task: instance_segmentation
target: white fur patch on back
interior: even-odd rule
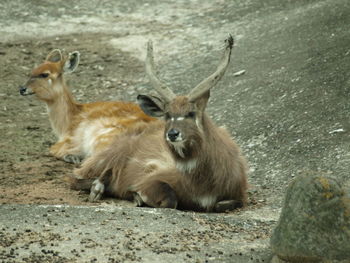
[[[74,136],[74,140],[78,141],[77,145],[81,145],[81,149],[83,153],[87,156],[89,156],[93,154],[97,145],[98,141],[97,138],[102,135],[115,132],[116,128],[112,127],[105,127],[111,122],[107,119],[105,118],[101,118],[92,121],[88,120],[81,122],[78,128],[75,132]]]

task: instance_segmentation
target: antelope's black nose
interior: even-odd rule
[[[174,129],[169,130],[167,134],[168,139],[172,142],[175,142],[176,140],[179,136],[180,135],[180,131],[177,131],[179,130],[172,128]]]
[[[19,88],[20,95],[25,95],[27,89],[25,88],[27,87],[21,86]]]

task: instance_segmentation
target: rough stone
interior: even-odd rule
[[[286,194],[284,206],[281,213],[280,218],[271,238],[271,245],[274,252],[282,259],[291,262],[319,262],[325,260],[350,260],[350,200],[349,196],[335,179],[324,176],[314,175],[301,175],[294,180],[289,186]]]

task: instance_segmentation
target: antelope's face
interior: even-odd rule
[[[62,74],[65,72],[73,72],[76,68],[78,64],[79,60],[79,53],[75,52],[71,53],[67,58],[63,58],[61,52],[56,49],[49,53],[45,61],[39,66],[32,70],[29,80],[24,85],[19,87],[19,91],[21,95],[25,96],[34,94],[41,100],[48,102],[54,100],[60,92],[62,88],[63,83]]]
[[[200,149],[201,143],[204,138],[202,121],[203,113],[203,108],[198,107],[198,104],[194,102],[190,102],[186,96],[178,96],[167,105],[164,117],[166,124],[164,134],[165,139],[172,150],[174,150],[180,157],[185,158],[190,156],[194,157]]]
[[[145,113],[154,117],[163,117],[165,121],[164,138],[169,147],[178,158],[183,159],[194,158],[200,150],[203,139],[204,141],[203,124],[203,114],[209,93],[208,95],[195,102],[191,102],[187,96],[178,96],[168,103],[157,97],[154,96],[138,95],[138,102]]]
[[[47,101],[51,100],[54,95],[53,85],[56,81],[60,73],[58,71],[59,65],[56,63],[45,62],[33,70],[29,79],[24,85],[20,87],[20,94],[24,96],[29,95],[36,94],[37,97],[42,100]]]

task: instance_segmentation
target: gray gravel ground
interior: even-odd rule
[[[267,243],[266,237],[274,221],[252,219],[244,215],[236,216],[217,214],[202,214],[190,212],[181,212],[169,209],[133,208],[106,206],[93,207],[73,206],[49,206],[7,205],[1,207],[0,219],[3,224],[0,233],[1,240],[0,261],[9,262],[19,262],[19,258],[25,262],[179,262],[268,262],[269,254],[266,250]],[[257,235],[261,237],[256,241]]]

